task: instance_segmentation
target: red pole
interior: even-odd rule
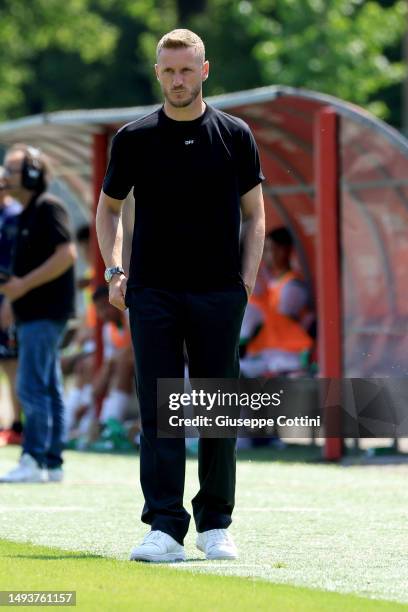
[[[333,391],[330,407],[325,407],[325,419],[327,423],[335,423],[340,413],[335,408],[336,404],[340,405],[342,368],[341,274],[340,269],[339,186],[338,118],[334,109],[326,106],[318,113],[315,126],[315,163],[316,185],[317,237],[316,249],[317,255],[317,281],[318,339],[319,368],[322,378],[336,379],[330,386],[330,391]],[[328,460],[339,460],[342,455],[342,437],[326,437],[324,449],[324,458]],[[333,396],[338,398],[333,407]]]
[[[108,137],[108,132],[93,135],[92,161],[93,199],[93,211],[91,225],[91,246],[93,255],[94,269],[94,287],[104,283],[104,272],[105,266],[99,250],[96,233],[96,212],[103,181],[105,174],[107,163]],[[103,358],[102,321],[98,318],[95,332],[96,350],[95,369],[98,370],[102,364]],[[96,409],[98,416],[100,411],[102,398],[97,404]]]

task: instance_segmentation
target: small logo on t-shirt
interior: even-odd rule
[[[195,141],[191,139],[192,140],[185,140],[185,145],[190,145],[194,144]]]

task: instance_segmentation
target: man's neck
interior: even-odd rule
[[[206,107],[206,105],[201,96],[198,96],[189,106],[181,108],[174,107],[165,99],[164,106],[164,111],[166,116],[176,121],[192,121],[198,118],[204,114]]]

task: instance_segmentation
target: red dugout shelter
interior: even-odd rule
[[[209,103],[245,120],[253,130],[259,146],[266,180],[264,190],[268,228],[283,224],[290,228],[295,238],[299,266],[314,293],[318,325],[319,374],[323,377],[395,377],[408,375],[408,301],[405,296],[408,283],[408,141],[396,131],[358,107],[319,93],[278,86],[208,98]],[[120,126],[153,110],[155,106],[117,109],[58,112],[20,119],[0,125],[0,146],[6,147],[20,140],[39,147],[50,157],[56,176],[55,189],[69,203],[74,219],[92,218],[106,167],[110,138]],[[328,439],[325,446],[325,458],[334,460],[341,457],[341,440]],[[99,278],[103,267],[95,251]]]

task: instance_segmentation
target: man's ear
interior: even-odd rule
[[[155,64],[154,67],[157,80],[159,80],[158,71],[158,64]]]
[[[203,65],[202,72],[202,79],[203,81],[207,80],[209,73],[209,62],[210,61],[206,60]]]

